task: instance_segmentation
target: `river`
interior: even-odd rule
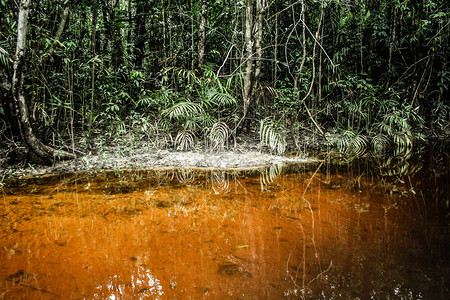
[[[347,163],[327,160],[313,164],[268,167],[252,171],[171,169],[90,171],[18,179],[5,183],[0,196],[0,299],[351,299],[449,299],[450,249],[449,225],[450,179],[450,160],[448,151],[431,149],[414,155],[353,160]]]

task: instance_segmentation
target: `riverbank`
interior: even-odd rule
[[[58,161],[50,166],[34,162],[24,153],[11,158],[4,157],[0,164],[0,179],[29,175],[38,175],[89,170],[122,169],[143,169],[172,167],[177,168],[218,169],[232,169],[241,170],[258,168],[266,166],[299,163],[310,163],[318,160],[310,156],[306,151],[302,152],[295,151],[284,155],[271,154],[255,140],[247,139],[246,141],[227,148],[222,151],[214,151],[202,148],[189,151],[177,151],[173,149],[161,149],[153,148],[142,142],[131,145],[112,143],[89,149],[80,144],[79,149],[84,152],[72,160]]]

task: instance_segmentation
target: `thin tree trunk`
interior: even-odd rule
[[[98,4],[97,0],[93,0],[92,7],[93,18],[92,22],[92,26],[91,45],[91,50],[93,54],[93,56],[95,56],[98,49],[97,46],[97,41],[96,36],[97,30],[98,10]]]
[[[18,26],[16,52],[13,63],[13,70],[12,87],[13,99],[16,106],[17,114],[19,121],[19,126],[22,138],[30,150],[38,156],[48,163],[50,163],[55,159],[69,159],[74,158],[74,155],[67,152],[54,149],[45,145],[34,135],[28,114],[28,109],[23,92],[24,78],[25,80],[24,70],[26,43],[26,39],[27,27],[30,3],[30,0],[22,0],[20,3],[18,17]]]
[[[393,57],[394,45],[396,38],[396,11],[395,7],[392,7],[392,15],[393,23],[391,29],[390,39],[389,44],[389,48],[388,67],[388,71],[386,83],[386,87],[388,86],[390,81],[393,76],[394,69],[393,64]]]
[[[359,31],[360,55],[360,73],[363,73],[364,71],[364,60],[363,43],[364,33],[363,29],[362,20],[361,23],[359,25]]]
[[[206,36],[206,1],[202,0],[201,11],[201,16],[199,28],[199,32],[198,53],[198,68],[200,71],[204,63],[205,46]]]
[[[96,31],[98,16],[98,4],[97,0],[93,0],[92,8],[93,12],[92,30],[91,41],[92,60],[91,73],[91,88],[90,103],[89,108],[90,108],[88,116],[88,136],[91,137],[92,133],[92,128],[94,116],[94,107],[95,85],[95,58],[97,54],[96,52],[97,38],[96,36],[97,30]]]
[[[61,37],[63,32],[69,16],[70,2],[71,1],[67,0],[64,3],[65,7],[63,13],[62,17],[61,15],[61,20],[57,31],[55,35],[55,39],[54,44],[58,43]]]
[[[135,33],[135,51],[134,49],[135,57],[135,66],[139,68],[143,66],[144,57],[145,53],[145,40],[146,30],[145,26],[146,20],[143,13],[146,13],[146,5],[144,1],[139,1],[136,5],[136,10]]]
[[[263,15],[264,11],[263,0],[256,0],[256,17],[255,28],[254,33],[255,31],[254,40],[255,44],[256,60],[255,64],[254,75],[252,85],[252,94],[251,98],[257,102],[258,104],[259,100],[256,93],[257,91],[259,81],[258,81],[261,71],[262,49],[261,43],[262,41],[262,25]]]
[[[195,21],[193,16],[194,14],[194,4],[193,0],[190,0],[190,7],[192,16],[191,21],[191,52],[190,50],[191,56],[191,70],[194,70],[195,66],[195,53],[194,48],[195,50],[194,35],[194,27]]]
[[[310,85],[308,90],[305,96],[303,97],[302,102],[307,113],[310,119],[321,134],[324,138],[326,138],[324,133],[323,131],[317,122],[314,118],[313,115],[308,107],[306,103],[306,99],[310,96],[313,88],[316,75],[315,65],[316,47],[318,43],[320,36],[320,31],[322,24],[324,13],[324,8],[322,5],[321,10],[321,15],[320,15],[318,27],[314,37],[316,41],[314,44],[313,49],[313,53],[311,58],[312,64],[312,76]],[[312,108],[314,108],[314,103],[311,104]],[[304,22],[304,27],[306,27],[306,25]],[[302,0],[302,4],[304,3]],[[305,52],[305,47],[304,50]]]
[[[305,4],[303,0],[301,2],[301,16],[303,24],[302,31],[302,39],[303,51],[302,58],[300,66],[298,73],[299,75],[297,76],[301,76],[306,59],[306,31],[305,8]],[[297,84],[297,80],[296,79],[295,84]]]
[[[166,67],[167,57],[168,57],[166,49],[166,39],[167,41],[166,32],[166,19],[165,12],[164,1],[162,1],[162,23],[163,29],[162,27],[163,35],[163,59],[164,65],[163,63],[164,68]]]
[[[252,0],[246,0],[245,21],[245,36],[244,40],[245,46],[245,53],[246,65],[244,77],[243,82],[243,109],[244,107],[243,120],[247,115],[248,109],[250,105],[252,92],[251,90],[252,86],[252,60],[253,42],[252,37],[253,21]]]
[[[273,85],[275,89],[277,86],[277,79],[278,75],[277,71],[278,67],[278,39],[279,41],[278,34],[279,36],[278,27],[278,13],[275,18],[275,33],[274,52],[274,61],[273,66],[274,70],[273,77]]]

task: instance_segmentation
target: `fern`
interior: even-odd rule
[[[262,143],[268,146],[271,150],[276,152],[277,154],[281,154],[285,152],[286,148],[286,142],[285,138],[280,129],[281,126],[271,119],[270,118],[266,118],[260,121],[260,139]]]
[[[211,147],[214,151],[219,149],[223,150],[226,143],[231,133],[231,131],[229,127],[225,122],[220,121],[216,123],[212,126],[212,127],[208,137],[210,142],[211,142]]]

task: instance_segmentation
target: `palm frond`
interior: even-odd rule
[[[155,122],[153,128],[154,134],[152,139],[155,147],[158,149],[164,149],[168,148],[173,145],[174,142],[172,136],[169,131],[169,125],[164,119],[157,122]]]
[[[219,107],[232,106],[237,105],[237,99],[227,92],[221,91],[213,87],[208,87],[205,92],[205,95],[208,102],[209,103]]]
[[[277,165],[272,165],[268,168],[264,169],[264,170],[260,175],[260,179],[261,191],[264,191],[264,187],[269,185],[275,181],[277,177],[281,174],[283,170],[283,166],[280,164],[275,164]]]
[[[358,133],[352,141],[351,146],[351,150],[354,155],[359,156],[363,155],[367,149],[368,144],[368,140],[367,139],[364,135],[359,135]]]
[[[396,145],[396,149],[403,151],[409,149],[411,149],[413,145],[413,142],[411,136],[407,133],[397,133],[393,135],[394,144]]]
[[[226,123],[222,121],[218,121],[213,125],[211,129],[208,137],[210,142],[211,142],[211,146],[212,150],[216,150],[220,149],[223,150],[226,143],[231,133],[231,131],[229,127]]]
[[[159,120],[155,121],[155,128],[157,128],[157,132],[159,130],[167,131],[170,131],[172,129],[173,125],[168,118],[160,118]]]
[[[168,67],[163,70],[161,74],[166,76],[170,74],[174,77],[176,77],[185,80],[189,84],[193,84],[199,81],[198,77],[196,75],[194,70],[187,69],[178,67]]]
[[[1,64],[8,69],[9,69],[10,66],[9,61],[5,55],[3,55],[0,51],[0,64]]]
[[[167,109],[163,111],[163,115],[165,115],[169,117],[169,119],[174,120],[172,119],[179,120],[186,120],[184,119],[195,117],[195,116],[204,114],[204,111],[202,107],[197,103],[192,102],[188,101],[184,101],[178,103]]]
[[[212,188],[217,196],[217,194],[225,193],[229,191],[229,184],[230,184],[227,172],[223,171],[213,171],[211,175],[212,175],[211,178]]]
[[[194,171],[189,169],[181,169],[176,172],[176,177],[179,183],[186,185],[190,184],[194,182],[196,177]]]
[[[353,130],[346,130],[336,136],[336,146],[339,152],[346,152],[350,147],[354,138],[355,138],[356,134]]]
[[[7,56],[9,54],[3,54],[1,50],[0,53],[0,64],[1,64],[7,69],[11,68],[10,67],[10,61]],[[8,51],[8,46],[6,41],[0,41],[0,47],[1,47],[7,50],[4,51]]]
[[[188,130],[183,130],[179,132],[178,133],[175,139],[175,145],[176,149],[182,151],[186,151],[191,149],[195,146],[195,142],[196,138],[194,133],[192,131]]]
[[[373,137],[371,142],[372,148],[374,151],[374,152],[378,153],[382,152],[388,148],[389,146],[389,139],[386,135],[379,133],[381,134],[378,134]]]
[[[359,156],[363,155],[367,149],[368,143],[367,138],[363,135],[357,133],[351,129],[347,129],[337,136],[336,144],[338,151],[345,153],[350,153],[354,155]]]
[[[433,124],[432,124],[436,129],[441,130],[445,130],[450,124],[449,119],[450,121],[450,107],[443,102],[439,102],[432,110]]]
[[[285,152],[286,148],[286,141],[284,136],[281,130],[281,126],[270,118],[266,118],[260,121],[260,139],[262,143],[268,146],[271,150],[276,152],[277,154],[281,154]]]
[[[153,92],[148,95],[144,97],[139,98],[138,100],[134,102],[136,108],[149,108],[153,107],[158,109],[158,110],[163,107],[166,107],[172,103],[173,103],[173,100],[177,98],[177,94],[171,89],[165,88],[161,88],[160,90]]]

